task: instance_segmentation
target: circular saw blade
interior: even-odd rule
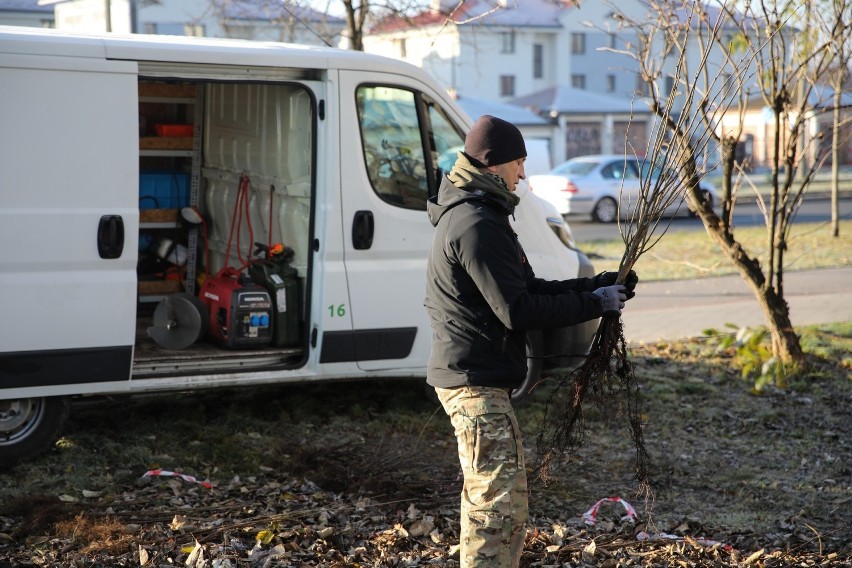
[[[184,293],[168,295],[156,307],[153,316],[153,324],[147,331],[149,336],[160,346],[166,349],[175,350],[185,349],[194,343],[206,332],[209,321],[209,316],[206,306],[195,296]]]

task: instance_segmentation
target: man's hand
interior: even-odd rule
[[[625,303],[628,298],[627,293],[627,288],[623,285],[613,285],[599,288],[594,290],[593,294],[600,298],[604,315],[620,315]]]
[[[594,284],[596,288],[611,286],[615,284],[618,276],[618,272],[604,271],[594,277]],[[630,270],[624,283],[627,293],[627,299],[632,299],[635,295],[635,288],[638,283],[638,276],[634,270]]]

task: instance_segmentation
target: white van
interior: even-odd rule
[[[87,36],[0,26],[0,315],[0,464],[10,464],[47,446],[58,437],[72,397],[369,377],[424,377],[431,331],[423,306],[425,263],[433,232],[425,213],[425,201],[438,187],[437,155],[461,143],[471,121],[426,73],[407,64],[358,52],[258,42],[137,36]],[[587,259],[575,249],[561,217],[545,202],[526,192],[515,214],[514,225],[538,275],[555,280],[593,274]],[[545,355],[583,355],[589,346],[593,324],[530,336],[530,385],[537,379]],[[248,274],[264,266],[272,272],[260,286]]]

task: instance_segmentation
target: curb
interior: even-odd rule
[[[820,200],[831,201],[831,193],[823,191],[809,192],[806,191],[803,195],[803,201],[818,201]],[[753,203],[757,201],[757,197],[752,193],[744,195],[737,195],[736,202],[740,204],[745,203]],[[838,200],[852,199],[852,190],[843,189],[838,192]],[[764,195],[764,197],[768,197],[768,195]]]

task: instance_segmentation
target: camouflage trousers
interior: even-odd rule
[[[519,564],[526,534],[525,524],[528,518],[528,492],[521,434],[506,390],[486,387],[461,387],[453,389],[436,388],[437,395],[453,425],[458,444],[458,451],[464,479],[461,501],[460,559],[462,568],[516,568]]]

